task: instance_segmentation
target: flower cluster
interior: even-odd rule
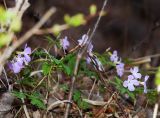
[[[84,34],[78,41],[78,46],[82,47],[88,44],[87,51],[88,56],[87,56],[86,60],[87,64],[91,63],[92,60],[93,63],[99,71],[104,71],[103,65],[102,64],[96,56],[92,53],[93,49],[93,46],[91,42],[88,42],[88,40],[89,36],[86,34]],[[61,45],[64,51],[68,49],[67,48],[71,45],[70,44],[67,37],[64,37],[60,42]]]
[[[144,86],[144,93],[147,93],[147,88],[146,83],[149,77],[147,74],[144,78],[144,82],[139,81],[138,79],[141,79],[142,76],[140,72],[139,74],[139,68],[137,67],[132,68],[130,69],[131,75],[128,76],[128,80],[125,80],[123,84],[123,86],[129,89],[129,91],[134,91],[135,90],[135,86],[139,86],[140,84]]]
[[[91,63],[91,60],[95,66],[96,69],[100,71],[104,71],[104,68],[101,62],[96,56],[97,55],[94,55],[92,51],[93,51],[93,46],[91,42],[88,44],[87,51],[88,55],[86,59],[87,63],[87,64]],[[82,36],[82,39],[78,40],[79,44],[81,47],[85,45],[86,43],[87,45],[88,37],[86,34]]]
[[[113,50],[113,53],[110,57],[110,59],[112,62],[116,64],[117,75],[118,74],[121,78],[123,76],[124,72],[124,65],[125,67],[124,63],[121,62],[121,58],[118,57],[116,49],[114,52]]]
[[[30,53],[31,55],[31,48],[26,46],[28,45],[26,44],[23,52],[21,52],[15,57],[14,58],[9,64],[10,69],[15,73],[19,73],[20,72],[22,68],[24,68],[25,65],[29,65],[28,64],[31,60]]]
[[[147,93],[147,88],[146,83],[149,77],[150,76],[145,76],[143,82],[139,81],[139,78],[140,80],[142,76],[140,72],[139,74],[139,68],[137,67],[133,67],[135,68],[131,68],[130,71],[131,75],[128,76],[128,79],[123,82],[123,86],[129,89],[129,91],[133,91],[135,90],[135,86],[143,85],[144,87],[144,93]],[[87,54],[86,60],[87,64],[91,63],[91,62],[93,63],[95,68],[100,71],[104,71],[104,68],[100,60],[94,55],[92,51],[93,51],[93,46],[91,42],[88,42],[88,38],[89,38],[87,34],[84,34],[78,41],[78,46],[82,47],[81,48],[87,45],[88,45],[87,50]],[[116,50],[115,50],[111,56],[110,55],[110,60],[116,65],[116,69],[118,76],[122,77],[124,73],[124,68],[125,64],[122,62],[120,57],[118,57],[118,54]],[[30,53],[27,53],[24,51],[24,58],[22,61],[21,58],[23,56],[19,55],[21,56],[18,55],[14,64],[11,65],[14,67],[11,67],[16,69],[13,69],[15,73],[20,71],[23,66],[23,62],[27,63],[23,60],[27,60],[25,58],[26,53],[28,55]],[[60,43],[64,51],[70,46],[70,44],[67,37],[64,37],[61,41]]]

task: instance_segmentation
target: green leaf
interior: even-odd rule
[[[42,66],[42,68],[44,75],[48,75],[51,71],[52,66],[50,66],[52,65],[46,62],[44,62]]]
[[[57,36],[60,34],[61,30],[61,25],[57,24],[55,24],[52,28],[54,34]]]
[[[28,95],[29,99],[31,100],[31,104],[37,106],[37,107],[42,109],[46,109],[46,107],[43,101],[41,100],[40,95],[39,93],[35,92],[30,95]]]
[[[53,57],[52,60],[54,64],[58,65],[62,62],[61,61]]]
[[[3,25],[8,25],[9,22],[10,24],[10,20],[11,22],[14,16],[15,18],[15,13],[12,11],[7,11],[2,7],[0,7],[0,15],[1,15],[0,19],[0,23],[3,27]]]
[[[11,42],[13,34],[12,36],[12,34],[0,33],[0,47],[7,45]]]
[[[81,97],[81,92],[77,90],[76,90],[73,95],[73,100],[77,102],[78,102]]]
[[[46,109],[46,107],[43,101],[39,99],[35,98],[37,99],[31,99],[31,104],[37,106],[37,107],[42,109]]]
[[[157,73],[156,72],[155,83],[156,85],[160,85],[160,68],[159,66]]]
[[[70,67],[67,66],[63,64],[62,65],[64,71],[67,75],[71,75],[71,71]]]
[[[21,21],[19,17],[15,17],[12,21],[10,27],[12,31],[16,32],[20,31],[22,25]]]
[[[89,108],[89,104],[86,102],[82,100],[83,101],[79,100],[78,102],[78,106],[82,109],[85,110]]]
[[[79,13],[80,14],[77,14],[71,17],[72,16],[66,15],[64,16],[64,20],[66,23],[67,24],[70,26],[77,27],[86,23],[85,19],[83,14]]]
[[[25,93],[17,91],[12,91],[12,94],[18,98],[21,99],[25,99],[26,97]]]
[[[20,84],[27,86],[32,88],[35,87],[36,83],[35,79],[34,79],[30,77],[27,77],[21,80],[19,80]]]
[[[89,9],[90,13],[90,15],[95,15],[97,11],[97,9],[96,5],[92,4]]]

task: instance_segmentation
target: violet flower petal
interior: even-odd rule
[[[68,37],[66,36],[60,41],[62,42],[60,42],[63,49],[66,50],[67,50],[67,49],[70,45],[69,40],[68,42]]]
[[[87,43],[88,39],[89,38],[87,34],[84,34],[81,39],[78,40],[78,45],[82,47],[83,46]]]

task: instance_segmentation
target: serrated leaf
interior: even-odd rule
[[[37,106],[37,107],[42,109],[46,109],[46,107],[43,101],[41,100],[40,95],[39,93],[35,92],[30,95],[28,95],[29,99],[31,100],[31,104]]]
[[[50,72],[52,67],[51,64],[50,64],[46,62],[44,64],[43,62],[42,68],[44,75],[48,75]]]
[[[27,77],[21,80],[20,81],[21,84],[29,87],[35,87],[36,83],[33,78]]]
[[[37,107],[42,109],[46,109],[46,107],[43,101],[39,99],[31,99],[31,104],[37,106]]]
[[[62,62],[61,61],[55,58],[52,58],[53,63],[57,65],[58,65]]]
[[[67,75],[71,75],[71,71],[70,67],[66,66],[67,65],[62,64],[62,68],[63,66],[64,71]]]
[[[26,95],[22,92],[16,91],[12,91],[12,94],[18,98],[21,99],[25,99],[26,97]]]
[[[85,110],[89,108],[89,104],[86,102],[82,100],[80,100],[78,101],[78,105],[81,109]]]
[[[75,91],[73,95],[73,100],[77,102],[78,102],[81,97],[81,95],[80,91]]]

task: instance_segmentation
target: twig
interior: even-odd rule
[[[22,107],[20,107],[20,108],[14,116],[14,118],[17,118],[18,115],[22,109]]]
[[[107,102],[103,107],[103,108],[100,109],[96,114],[94,118],[100,117],[99,116],[100,114],[106,110],[108,106],[112,101],[114,97],[114,96],[116,93],[115,91]]]
[[[5,8],[6,10],[7,8],[6,1],[4,0],[3,1]]]
[[[34,92],[37,87],[42,84],[42,83],[46,77],[45,75],[39,82],[33,89],[32,92]]]
[[[52,8],[49,10],[48,11],[36,25],[25,34],[17,41],[11,45],[11,46],[5,49],[3,54],[1,55],[0,60],[0,76],[4,65],[6,62],[6,61],[17,48],[25,42],[32,36],[33,36],[38,29],[48,20],[53,13],[55,13],[56,9],[54,8]]]
[[[92,87],[89,94],[88,99],[90,99],[92,93],[95,86],[97,80],[95,79]]]
[[[132,59],[130,60],[136,61],[145,60],[143,59],[152,58],[160,57],[160,56],[159,52],[158,54],[155,54],[142,57],[136,59]]]
[[[153,118],[157,118],[157,115],[160,102],[160,92],[159,85],[157,85],[158,98],[154,108],[153,117]]]
[[[8,89],[10,92],[10,87],[7,75],[5,70],[3,66],[3,71],[8,85]]]
[[[27,108],[25,104],[24,98],[21,98],[23,104],[23,108],[26,116],[28,118],[30,118]],[[22,92],[22,89],[20,89],[20,92]]]
[[[81,59],[87,48],[89,44],[88,42],[88,44],[88,45],[85,46],[82,51],[79,51],[78,55],[77,53],[76,63],[74,69],[74,74],[72,78],[71,86],[69,94],[69,96],[68,100],[71,101],[72,99],[73,92],[74,88],[74,85],[76,80],[76,76],[78,71],[78,67]],[[94,35],[99,23],[102,16],[101,14],[100,14],[95,25],[91,34],[88,41],[89,42],[91,42],[92,39]],[[65,113],[64,118],[68,118],[69,113],[71,104],[69,103],[68,102]],[[108,0],[105,0],[102,7],[101,12],[102,14],[102,10],[103,11],[105,6],[106,6]]]
[[[157,118],[158,107],[158,103],[155,104],[153,115],[153,118]]]

